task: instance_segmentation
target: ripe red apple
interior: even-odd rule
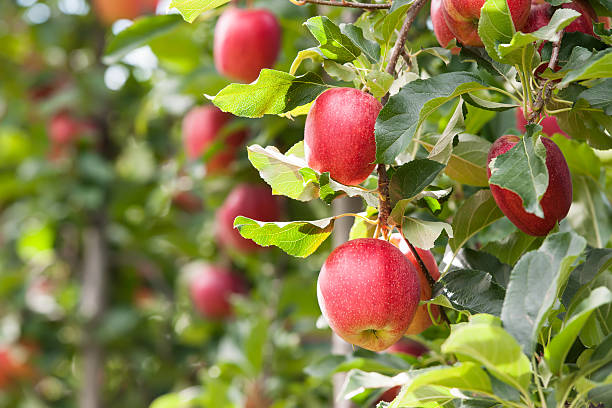
[[[564,3],[559,7],[578,11],[582,15],[577,18],[564,29],[565,32],[573,32],[577,31],[594,36],[593,27],[593,21],[598,19],[595,12],[588,2],[580,0],[576,0],[569,3]],[[548,25],[555,10],[549,3],[533,3],[529,17],[522,31],[528,34]]]
[[[215,27],[213,52],[216,67],[218,72],[230,78],[244,82],[249,83],[257,79],[261,70],[265,68],[272,68],[278,56],[281,43],[281,28],[274,14],[265,9],[242,9],[230,7],[220,17]]]
[[[546,135],[551,137],[557,133],[561,134],[567,138],[571,138],[558,126],[557,119],[553,116],[547,116],[541,121],[540,125],[543,127],[542,132]],[[525,117],[523,109],[519,107],[516,110],[516,117],[517,129],[524,133],[526,132],[526,127],[527,121]]]
[[[393,353],[406,354],[417,358],[428,352],[429,350],[426,346],[419,342],[408,338],[402,338],[402,339],[390,347],[387,351]]]
[[[376,149],[374,130],[376,119],[382,107],[381,103],[371,95],[353,88],[332,88],[322,93],[314,102],[307,116],[305,127],[305,154],[309,167],[321,173],[329,171],[331,178],[346,185],[356,185],[364,181],[374,169]]]
[[[203,204],[201,198],[195,194],[189,191],[181,191],[174,194],[172,198],[172,204],[184,211],[191,214],[199,212],[203,210]]]
[[[134,19],[142,15],[154,12],[157,6],[158,0],[93,0],[93,5],[97,15],[101,22],[107,25],[111,24],[117,20],[122,19]]]
[[[522,205],[522,199],[515,193],[492,184],[490,186],[494,198],[498,206],[510,221],[525,233],[534,236],[545,236],[560,221],[567,215],[572,202],[572,181],[567,163],[562,153],[556,144],[550,139],[544,137],[540,138],[546,149],[546,164],[549,175],[549,183],[540,203],[544,214],[543,218],[526,212]],[[507,135],[499,138],[492,145],[488,155],[488,165],[496,157],[510,150],[521,139],[513,135]],[[491,174],[489,166],[486,166],[489,178]]]
[[[48,127],[48,132],[51,142],[58,145],[64,145],[74,141],[82,130],[82,127],[81,123],[71,116],[68,112],[62,111],[52,117]]]
[[[427,272],[423,270],[411,249],[401,235],[398,233],[392,235],[390,242],[399,248],[405,255],[415,268],[417,270],[420,282],[421,293],[420,300],[424,301],[432,299],[432,290],[426,275]],[[420,305],[417,310],[413,319],[405,334],[409,335],[421,333],[433,324],[429,312],[427,305]],[[433,279],[437,281],[440,277],[440,273],[435,259],[431,251],[414,247]],[[440,310],[438,305],[430,305],[432,315],[436,318],[440,315]]]
[[[329,255],[320,272],[317,284],[318,302],[323,315],[335,333],[349,343],[374,351],[380,351],[388,348],[401,338],[412,321],[419,302],[420,288],[417,271],[400,250],[387,241],[370,238],[362,238],[349,241],[339,246]]]
[[[242,280],[235,274],[231,271],[219,266],[207,266],[193,276],[190,285],[190,292],[192,300],[196,308],[202,316],[212,319],[221,319],[226,318],[232,315],[231,296],[235,294],[247,294],[246,286]]]
[[[35,371],[29,361],[34,350],[32,346],[25,343],[19,343],[17,344],[0,346],[0,390],[5,389],[15,383],[31,378],[35,376]]]
[[[487,0],[442,0],[443,4],[442,8],[445,19],[449,29],[462,44],[470,46],[484,46],[478,34],[478,26],[481,9]],[[526,22],[530,12],[531,0],[507,0],[508,7],[515,27],[517,31],[523,28]]]
[[[446,47],[451,40],[455,38],[455,37],[448,27],[443,15],[442,6],[442,0],[432,0],[430,14],[433,26],[435,36],[439,43],[441,47]]]
[[[396,386],[389,389],[382,394],[379,398],[372,406],[372,407],[376,407],[380,402],[392,402],[397,396],[401,390],[401,386]]]
[[[196,159],[203,155],[215,142],[221,143],[219,150],[214,153],[207,163],[207,171],[210,173],[218,173],[227,170],[227,168],[235,158],[237,151],[247,138],[247,132],[243,130],[237,131],[225,136],[222,130],[232,118],[231,114],[223,112],[212,104],[204,107],[197,107],[191,110],[184,118],[182,127],[184,148],[189,159]]]
[[[263,249],[253,241],[243,238],[240,234],[238,230],[233,227],[235,218],[239,216],[243,216],[260,221],[270,222],[279,220],[281,214],[280,203],[278,197],[273,196],[270,188],[262,185],[256,185],[240,184],[229,194],[224,203],[217,213],[216,235],[221,245],[233,248],[243,252],[250,252]]]
[[[554,11],[553,10],[551,4],[546,2],[542,3],[537,3],[533,2],[531,6],[531,10],[527,20],[524,26],[521,31],[525,33],[530,33],[535,31],[549,24],[551,18]]]

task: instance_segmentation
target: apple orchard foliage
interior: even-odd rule
[[[38,365],[33,375],[11,377],[7,384],[36,384],[23,392],[13,385],[0,392],[0,405],[17,406],[23,401],[44,406],[77,406],[73,389],[82,381],[69,367],[79,359],[83,328],[78,306],[82,234],[103,219],[108,231],[110,278],[107,310],[96,335],[107,352],[104,368],[105,406],[198,407],[332,407],[331,375],[339,371],[347,374],[339,396],[361,406],[394,407],[612,407],[612,108],[612,36],[602,18],[612,14],[610,1],[592,0],[589,5],[552,0],[537,17],[514,19],[514,10],[530,6],[517,1],[487,0],[459,30],[440,7],[468,5],[460,0],[367,2],[350,9],[342,0],[325,6],[286,0],[254,1],[266,21],[259,35],[221,41],[240,25],[216,26],[240,15],[227,0],[172,0],[180,15],[144,16],[116,35],[107,28],[114,20],[152,11],[150,2],[112,10],[113,1],[96,1],[91,16],[67,16],[54,6],[51,25],[8,24],[16,33],[0,31],[2,44],[27,44],[36,52],[0,46],[0,75],[0,94],[0,120],[0,203],[3,246],[0,255],[3,320],[20,328],[10,339],[15,346],[31,338],[40,343],[29,357]],[[334,265],[339,279],[326,279],[318,301],[328,309],[342,304],[342,310],[323,311],[338,334],[358,316],[371,342],[383,342],[388,334],[367,320],[401,320],[393,341],[405,333],[429,349],[399,355],[397,344],[380,354],[356,347],[351,355],[331,355],[328,329],[317,305],[316,275],[332,253],[329,240],[339,219],[354,217],[350,240],[386,239],[400,262],[385,265],[385,257],[367,248]],[[360,214],[332,214],[329,205],[343,196],[358,197],[364,205]],[[104,90],[104,71],[108,66],[131,73],[121,90]],[[144,76],[133,55],[146,45],[159,62],[151,77]],[[529,224],[529,236],[508,220],[547,216],[551,208],[561,213],[550,225]],[[509,151],[488,156],[495,141],[511,133],[520,137]],[[553,141],[559,149],[554,163],[566,163],[572,178],[548,161]],[[203,125],[191,115],[199,110],[222,119]],[[21,7],[0,3],[0,15],[21,16]],[[324,109],[325,94],[347,94]],[[36,103],[42,82],[54,91]],[[558,191],[572,185],[571,207]],[[230,137],[249,133],[246,148]],[[33,292],[53,303],[31,303]],[[368,100],[367,107],[353,102],[356,93]],[[64,60],[58,63],[58,48],[48,44],[62,44]],[[362,346],[363,331],[348,339]],[[232,84],[223,74],[247,82]],[[334,176],[339,169],[357,177]],[[393,284],[402,275],[412,283]],[[415,312],[423,326],[414,330]],[[408,243],[420,249],[417,260]]]

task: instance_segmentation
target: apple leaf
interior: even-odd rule
[[[380,50],[380,45],[375,42],[369,40],[365,38],[363,34],[363,30],[359,27],[355,25],[351,24],[341,24],[340,27],[341,32],[349,38],[362,52],[371,63],[375,63],[379,61],[381,49]]]
[[[237,116],[252,118],[260,117],[266,114],[280,114],[289,112],[294,109],[312,102],[323,92],[329,88],[316,73],[309,72],[304,75],[296,77],[285,72],[268,69],[263,69],[257,81],[251,84],[231,84],[224,88],[215,97],[209,97],[215,105],[225,112],[229,112]]]
[[[460,99],[450,119],[443,132],[439,137],[432,149],[429,152],[428,158],[446,165],[451,157],[453,146],[453,141],[456,135],[465,131],[463,112],[463,99]]]
[[[382,35],[383,43],[388,44],[390,42],[396,29],[403,20],[408,9],[415,0],[395,0],[392,2],[392,6],[388,13],[384,18],[380,27],[380,32]]]
[[[320,189],[319,194],[321,199],[328,204],[330,204],[332,200],[344,194],[348,195],[350,197],[356,197],[358,196],[363,198],[369,206],[376,207],[378,204],[378,197],[375,193],[367,191],[362,188],[344,185],[331,179],[328,172],[319,175],[319,181]]]
[[[586,347],[593,348],[602,343],[606,337],[612,334],[612,304],[609,303],[602,306],[592,315],[588,319],[579,335],[581,341]],[[576,309],[580,300],[589,297],[591,293],[601,287],[612,288],[612,270],[608,269],[602,271],[596,275],[594,279],[577,292],[573,302],[568,309],[570,312]]]
[[[606,79],[596,84],[591,88],[587,89],[579,94],[578,97],[587,101],[591,107],[602,109],[606,115],[612,115],[612,79]]]
[[[601,161],[592,148],[588,145],[566,137],[560,134],[556,134],[551,138],[562,152],[565,158],[572,175],[577,175],[589,177],[594,181],[598,181],[599,180],[602,167]]]
[[[490,242],[483,247],[483,251],[484,251],[497,257],[500,261],[513,266],[525,252],[536,249],[540,246],[544,238],[528,235],[519,230],[506,237],[500,241],[496,241]]]
[[[443,295],[450,301],[453,308],[460,311],[467,311],[472,314],[485,313],[500,316],[505,293],[505,289],[495,282],[491,274],[485,271],[469,269],[453,270],[444,275],[436,284],[434,288],[434,293]]]
[[[601,306],[612,303],[612,293],[607,287],[598,287],[590,293],[588,297],[581,301],[572,312],[570,318],[565,321],[561,330],[554,336],[549,344],[544,350],[544,356],[551,371],[556,374],[560,374],[562,366],[571,347],[593,312]]]
[[[570,274],[572,264],[584,250],[586,246],[586,241],[575,234],[566,232],[549,235],[539,249],[523,255],[512,270],[501,314],[505,329],[514,336],[520,344],[525,354],[530,355],[534,350],[541,327],[546,321],[561,291],[565,286]]]
[[[452,238],[453,234],[453,228],[447,222],[427,221],[411,217],[404,217],[402,220],[402,231],[407,240],[417,247],[423,249],[430,249],[434,247],[436,239],[441,235],[442,231],[446,231],[447,235]]]
[[[612,266],[612,249],[607,249],[591,248],[586,250],[586,260],[575,269],[571,274],[562,297],[562,303],[568,307],[575,298],[576,293],[584,286],[590,282],[600,273],[611,266]]]
[[[607,48],[603,50],[592,52],[585,48],[577,46],[572,49],[572,51],[568,61],[562,69],[556,72],[547,71],[541,75],[548,79],[561,79],[560,85],[565,86],[572,82],[590,79],[612,78],[612,48]]]
[[[392,208],[398,201],[415,197],[418,194],[431,184],[444,167],[444,165],[435,161],[426,159],[418,159],[404,164],[397,169],[393,174],[390,181],[389,188],[391,203]]]
[[[318,178],[315,172],[309,168],[303,157],[296,155],[296,151],[303,151],[303,142],[301,142],[284,155],[276,147],[272,146],[264,148],[258,145],[252,145],[247,148],[248,157],[253,166],[259,171],[260,175],[272,188],[275,193],[279,193],[294,199],[301,201],[307,201],[318,198],[319,194]]]
[[[516,31],[514,26],[506,0],[487,0],[481,8],[481,13],[478,25],[478,33],[484,45],[487,52],[491,58],[499,62],[507,63],[498,53],[496,45],[510,43]]]
[[[170,4],[170,8],[176,8],[187,22],[191,23],[202,13],[206,11],[211,10],[218,7],[230,2],[230,0],[172,0]]]
[[[368,352],[358,348],[354,353],[346,355],[340,355],[328,354],[319,359],[305,368],[304,370],[309,376],[322,379],[327,379],[337,372],[346,372],[354,369],[358,369],[369,372],[374,371],[386,375],[394,375],[410,369],[411,365],[405,358],[397,356],[393,353],[378,353]]]
[[[356,218],[350,231],[349,240],[361,238],[369,238],[373,237],[376,229],[376,225],[371,223],[367,222],[361,218]],[[378,209],[374,207],[368,206],[366,209],[365,217],[371,220],[375,221],[378,215]]]
[[[453,325],[450,336],[442,345],[442,352],[455,354],[458,360],[464,362],[474,362],[482,365],[496,378],[520,390],[525,394],[531,380],[531,366],[528,359],[521,351],[520,346],[512,336],[501,327],[493,322],[486,323],[487,319],[482,319],[488,315],[475,315],[470,317],[470,322]]]
[[[367,389],[385,388],[386,389],[409,383],[412,379],[421,373],[431,369],[414,370],[403,372],[391,377],[375,372],[366,372],[358,369],[354,369],[348,372],[339,394],[338,398],[342,398],[347,400],[362,393]]]
[[[558,40],[560,31],[567,26],[574,20],[580,16],[580,13],[571,9],[557,9],[553,15],[549,23],[545,26],[531,33],[516,32],[509,43],[499,45],[497,50],[500,57],[506,61],[520,63],[521,57],[521,50],[526,47],[537,41],[548,41],[553,42]],[[507,58],[514,53],[514,58],[509,59]]]
[[[394,164],[396,157],[407,148],[413,136],[428,116],[442,105],[454,98],[466,93],[486,88],[475,74],[465,72],[455,72],[451,73],[444,73],[424,80],[418,79],[406,84],[397,94],[392,96],[381,111],[377,119],[375,128],[376,146],[376,159],[378,163]]]
[[[612,206],[598,182],[591,178],[579,175],[573,175],[572,179],[573,189],[573,201],[567,218],[570,224],[575,231],[586,239],[590,246],[598,248],[602,248],[606,246],[612,235]]]
[[[572,109],[571,111],[561,112],[556,115],[559,125],[563,131],[570,135],[576,140],[586,140],[590,146],[597,149],[604,150],[612,149],[612,117],[601,112],[585,111],[578,109]]]
[[[321,52],[318,48],[314,47],[315,48],[311,48],[299,51],[290,68],[289,73],[294,76],[303,61],[310,59],[315,62],[319,63],[323,62],[324,58]]]
[[[452,225],[455,232],[455,237],[449,240],[449,245],[455,254],[472,237],[479,231],[501,218],[503,214],[495,202],[490,190],[480,190],[468,198],[461,206],[454,217]]]
[[[278,247],[290,255],[303,258],[312,254],[329,236],[333,229],[335,218],[332,217],[314,221],[272,222],[262,222],[239,216],[234,220],[234,228],[238,229],[240,233],[244,238],[251,239],[258,244],[265,247],[273,245]]]
[[[527,134],[519,140],[517,144],[505,153],[491,160],[489,165],[491,172],[489,183],[514,192],[521,197],[523,206],[526,211],[541,218],[544,216],[540,201],[548,187],[548,170],[546,166],[546,149],[539,136],[534,136],[542,127],[535,125],[527,125]]]
[[[122,31],[110,41],[106,48],[103,60],[104,64],[113,64],[117,62],[131,51],[143,46],[149,41],[168,32],[180,24],[182,20],[177,15],[159,15],[139,18],[129,27]]]
[[[325,58],[341,63],[351,62],[358,58],[361,54],[361,49],[346,35],[342,33],[340,28],[326,16],[316,16],[307,20],[305,24],[312,34],[320,44],[318,48]],[[353,30],[352,34],[356,34]]]

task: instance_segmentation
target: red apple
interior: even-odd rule
[[[82,130],[82,126],[80,122],[75,119],[67,112],[63,111],[53,116],[49,124],[48,129],[49,138],[53,144],[60,145],[64,145],[74,141]]]
[[[429,350],[426,346],[419,342],[411,339],[406,338],[402,338],[402,339],[390,347],[387,351],[393,353],[406,354],[417,358],[428,352]]]
[[[546,236],[555,225],[567,215],[572,202],[572,181],[567,163],[562,153],[556,144],[550,139],[544,137],[540,138],[546,149],[546,164],[549,175],[549,183],[540,203],[544,214],[543,218],[526,212],[522,205],[522,200],[518,194],[493,184],[489,185],[494,198],[498,206],[512,223],[525,233],[534,236]],[[512,135],[507,135],[501,137],[493,143],[488,155],[488,165],[496,157],[506,152],[519,142],[519,137]],[[489,166],[486,166],[489,178],[491,174]]]
[[[234,132],[226,136],[222,130],[232,118],[231,114],[223,112],[213,105],[209,105],[202,107],[197,107],[191,110],[184,118],[182,127],[184,148],[189,159],[196,159],[203,155],[215,142],[221,143],[219,150],[214,153],[207,163],[207,171],[210,173],[218,173],[226,170],[234,159],[239,148],[244,142],[247,136],[247,132],[243,130]]]
[[[158,0],[93,0],[93,5],[98,17],[104,24],[109,25],[120,19],[134,19],[142,15],[154,12],[157,6]]]
[[[385,391],[373,405],[373,407],[375,407],[381,402],[392,402],[397,396],[401,390],[401,386],[395,386]]]
[[[376,149],[374,130],[376,119],[382,107],[381,103],[371,95],[353,88],[332,88],[322,93],[314,102],[307,116],[305,127],[305,155],[309,166],[320,173],[329,172],[331,177],[335,180],[346,185],[356,185],[364,181],[374,169]]]
[[[207,266],[193,276],[190,285],[190,292],[192,300],[196,308],[201,315],[207,318],[214,319],[221,319],[226,318],[232,315],[231,296],[235,294],[246,294],[246,286],[242,280],[232,272],[222,267],[216,266]]]
[[[561,134],[567,138],[571,138],[563,131],[562,131],[557,122],[557,119],[553,116],[547,116],[541,121],[540,125],[543,127],[542,132],[546,135],[551,137],[557,133]],[[526,127],[527,121],[525,117],[523,109],[519,107],[516,110],[516,115],[517,129],[524,133],[526,132]]]
[[[597,16],[593,8],[587,1],[579,0],[575,0],[570,3],[565,3],[561,5],[561,8],[572,9],[581,13],[581,16],[576,19],[563,30],[566,32],[580,32],[594,36],[593,25],[594,20],[597,21]]]
[[[197,213],[203,210],[203,204],[201,198],[195,194],[189,191],[180,191],[175,194],[172,198],[172,204],[184,211],[188,213]]]
[[[487,0],[442,0],[443,4],[442,8],[445,19],[449,29],[462,44],[470,46],[484,46],[478,34],[478,26],[481,9]],[[523,28],[529,16],[531,4],[531,0],[507,0],[508,7],[515,27],[517,31]]]
[[[532,3],[530,13],[528,17],[527,21],[521,31],[525,33],[530,33],[535,31],[549,24],[551,18],[553,13],[554,12],[550,3],[544,2],[546,3]]]
[[[244,82],[249,83],[257,79],[261,70],[265,68],[272,68],[278,56],[281,43],[281,28],[274,14],[264,9],[242,9],[230,7],[221,15],[216,25],[214,36],[214,47],[213,51],[215,63],[218,72],[230,78]]]
[[[426,275],[427,272],[423,270],[411,249],[401,235],[398,233],[392,235],[390,242],[399,248],[405,255],[415,268],[417,270],[420,282],[421,292],[420,301],[426,301],[432,299],[432,290]],[[405,334],[409,335],[414,334],[419,334],[432,325],[433,323],[431,319],[427,305],[420,305],[417,310],[413,319]],[[416,250],[432,278],[437,281],[440,277],[440,273],[435,259],[431,251],[414,247]],[[440,310],[438,305],[430,305],[432,315],[436,318],[440,315]]]
[[[433,26],[434,33],[441,47],[446,47],[450,41],[454,39],[455,37],[448,27],[443,15],[442,6],[442,0],[432,0],[430,14]]]
[[[0,346],[0,390],[8,387],[16,383],[35,376],[35,372],[29,361],[34,350],[31,345],[24,343],[17,344]]]
[[[412,321],[419,302],[420,288],[417,271],[400,250],[387,241],[370,238],[363,238],[349,241],[339,246],[329,255],[320,272],[317,284],[318,302],[323,315],[335,333],[349,343],[374,351],[380,351],[388,348],[401,338]]]
[[[239,216],[243,216],[260,221],[270,222],[279,220],[281,211],[278,197],[273,196],[270,188],[262,185],[254,185],[242,184],[238,186],[229,194],[224,203],[217,213],[216,235],[221,245],[233,248],[243,252],[250,252],[263,249],[253,241],[243,238],[240,234],[238,230],[233,227],[235,218]]]

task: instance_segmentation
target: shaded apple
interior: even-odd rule
[[[425,345],[417,341],[407,338],[402,338],[402,339],[387,349],[387,353],[388,352],[403,354],[409,355],[417,358],[428,352],[429,350]]]
[[[59,145],[64,145],[73,142],[78,136],[83,129],[82,124],[69,113],[63,110],[62,112],[55,114],[51,119],[48,126],[48,135],[52,143]]]
[[[144,14],[148,14],[154,12],[157,6],[158,0],[93,0],[93,4],[96,14],[101,22],[107,25],[111,24],[117,20],[122,19],[134,19]]]
[[[522,205],[522,200],[519,195],[511,191],[492,184],[490,186],[494,198],[498,206],[507,218],[524,233],[534,236],[546,236],[567,214],[572,202],[572,181],[567,163],[562,153],[556,144],[550,138],[542,137],[541,140],[546,149],[546,164],[549,175],[548,187],[543,196],[540,203],[544,214],[543,218],[526,212]],[[487,170],[489,178],[491,174],[489,166],[492,159],[506,152],[519,142],[519,137],[512,135],[507,135],[499,138],[492,145],[488,155],[488,163]]]
[[[332,179],[346,185],[356,185],[364,181],[371,173],[375,167],[376,146],[374,132],[376,119],[382,107],[381,103],[371,95],[355,88],[333,88],[324,92],[315,100],[307,116],[304,135],[305,149],[305,154],[309,167],[321,173],[329,172]]]
[[[462,44],[470,46],[484,46],[478,34],[478,26],[482,7],[487,0],[443,0],[442,6],[443,14],[449,29]],[[521,30],[524,26],[529,16],[531,5],[531,0],[507,0],[508,7],[515,27],[517,31]]]
[[[281,28],[274,14],[265,9],[241,9],[230,6],[220,17],[215,27],[213,52],[216,69],[220,73],[230,78],[247,83],[254,81],[258,77],[261,70],[265,68],[272,68],[279,54],[281,42]]]
[[[221,245],[235,249],[244,252],[250,252],[262,249],[262,247],[256,244],[254,241],[243,238],[237,229],[233,226],[235,218],[239,216],[243,216],[260,221],[270,222],[273,221],[278,221],[281,215],[280,202],[279,198],[272,195],[272,191],[269,187],[262,185],[255,185],[241,184],[234,188],[225,201],[217,213],[216,234],[218,240]]]
[[[401,338],[412,321],[418,305],[420,296],[420,287],[417,271],[400,250],[387,241],[370,238],[362,238],[349,241],[339,246],[329,255],[320,272],[317,284],[318,302],[323,315],[335,333],[349,343],[374,351],[380,351],[388,348]]]
[[[405,255],[415,268],[417,270],[420,282],[421,293],[420,300],[425,301],[430,300],[432,296],[432,288],[426,276],[427,271],[424,271],[411,249],[400,234],[396,233],[391,236],[391,243],[399,248]],[[417,310],[413,319],[405,334],[408,335],[419,334],[431,326],[433,323],[430,317],[430,313],[427,305],[420,305]],[[437,281],[440,277],[440,273],[435,259],[431,251],[415,247],[416,250],[432,278]],[[430,305],[431,313],[437,319],[440,314],[439,306],[435,305]]]
[[[526,22],[524,26],[521,31],[525,33],[530,33],[535,31],[549,24],[551,18],[553,13],[552,7],[550,3],[545,2],[543,3],[532,3],[530,13]]]
[[[540,123],[543,129],[542,130],[543,133],[548,136],[552,136],[557,133],[561,134],[567,138],[571,138],[559,127],[557,120],[554,116],[546,116]],[[527,121],[525,117],[523,109],[519,107],[516,110],[516,119],[517,129],[524,133],[526,132],[526,127]]]
[[[380,402],[392,402],[397,396],[401,390],[401,386],[396,386],[387,390],[381,395],[377,401],[376,400],[372,406],[372,407],[376,407]]]
[[[233,162],[240,147],[245,141],[247,137],[247,130],[241,130],[226,134],[223,131],[224,127],[229,123],[233,116],[231,114],[223,112],[213,105],[199,107],[195,107],[184,117],[182,127],[184,149],[188,158],[193,160],[202,156],[210,148],[216,149],[207,162],[207,173],[218,173],[227,169],[229,165]]]
[[[442,6],[442,0],[432,0],[431,5],[430,14],[433,26],[435,36],[438,42],[442,47],[446,47],[450,41],[454,39],[455,37],[448,27],[443,15]]]
[[[190,295],[195,307],[202,316],[211,319],[223,319],[232,315],[231,296],[237,294],[247,294],[246,286],[241,278],[228,269],[218,266],[203,266],[201,270],[194,274],[190,283]]]
[[[201,212],[203,209],[203,203],[201,198],[197,195],[192,192],[188,191],[178,191],[172,198],[172,204],[178,208],[186,212],[191,214]]]
[[[560,8],[571,9],[578,11],[581,15],[564,28],[564,32],[580,32],[594,36],[593,27],[593,21],[597,19],[595,11],[586,1],[579,0],[568,3],[561,4]],[[552,7],[550,3],[533,3],[530,14],[525,25],[521,31],[528,33],[533,32],[549,24],[556,8]]]

